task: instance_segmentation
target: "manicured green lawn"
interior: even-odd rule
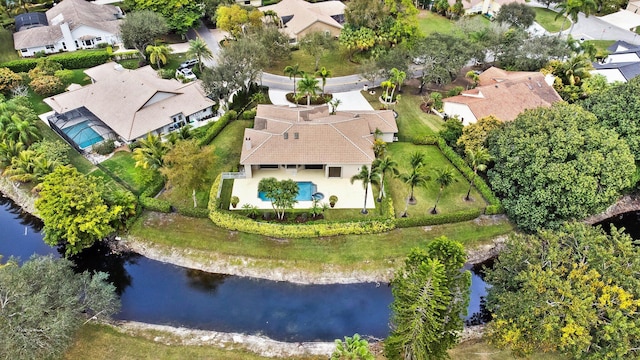
[[[118,151],[111,158],[101,163],[101,165],[105,167],[129,185],[133,189],[135,193],[139,193],[142,189],[144,185],[141,180],[142,172],[144,170],[135,167],[135,161],[133,158],[132,153],[125,151]]]
[[[40,114],[51,111],[53,109],[46,104],[42,101],[46,96],[42,96],[37,94],[30,89],[32,88],[29,88],[28,93],[29,94],[27,98],[36,114]]]
[[[282,239],[276,242],[273,238],[245,233],[225,230],[216,226],[208,219],[186,217],[176,214],[144,213],[129,230],[129,234],[139,240],[159,245],[185,250],[191,249],[204,251],[199,254],[186,251],[183,255],[198,261],[203,261],[220,256],[239,256],[251,258],[251,267],[270,267],[270,263],[277,262],[279,266],[287,266],[303,271],[322,272],[328,265],[331,269],[347,271],[356,269],[373,270],[397,265],[413,247],[423,246],[431,240],[443,236],[459,241],[466,245],[475,245],[513,231],[512,225],[505,220],[494,224],[483,224],[473,221],[435,226],[398,229],[385,233],[359,236],[354,235],[304,239]]]
[[[321,59],[319,63],[319,68],[325,67],[332,72],[332,77],[344,76],[358,73],[358,64],[352,63],[345,57],[341,51],[337,50],[326,54]],[[299,64],[301,70],[311,74],[315,73],[314,64],[315,66],[315,59],[301,50],[291,51],[291,59],[275,63],[264,70],[266,72],[278,75],[284,75],[283,71],[286,66],[291,65]]]
[[[549,9],[544,8],[532,7],[536,13],[535,21],[541,25],[546,30],[551,33],[556,33],[562,30],[566,30],[571,26],[571,22],[563,17],[556,18],[557,13]],[[563,25],[563,20],[564,22],[564,28]]]
[[[88,75],[87,76],[84,72],[85,69],[74,69],[76,70],[72,70],[74,74],[73,79],[72,77],[71,83],[73,83],[78,84],[82,86],[86,85],[91,84],[91,80]]]
[[[8,30],[0,28],[0,63],[9,61],[19,59],[19,57],[16,51],[13,47],[14,46],[12,33]]]
[[[584,42],[588,42],[594,44],[599,54],[608,51],[607,48],[612,45],[616,41],[614,40],[587,40]]]
[[[208,203],[210,188],[217,175],[222,172],[231,171],[238,166],[242,147],[242,141],[245,128],[254,126],[252,121],[244,120],[236,120],[228,124],[225,128],[212,142],[210,146],[215,146],[215,154],[217,158],[212,167],[207,170],[209,180],[196,195],[199,208],[206,208]],[[187,196],[171,189],[162,193],[161,198],[170,201],[172,204],[180,206],[193,206],[191,195]]]
[[[418,26],[422,33],[426,35],[437,32],[442,33],[451,33],[454,31],[455,23],[443,16],[439,15],[427,10],[421,10],[418,16]]]
[[[388,145],[388,154],[398,162],[401,174],[410,172],[409,159],[413,153],[418,152],[425,154],[425,173],[433,178],[423,187],[415,187],[414,192],[417,201],[417,205],[409,205],[408,212],[410,216],[429,216],[429,211],[433,208],[439,193],[439,185],[434,181],[436,176],[436,169],[448,167],[455,171],[455,182],[443,190],[440,200],[437,207],[439,213],[448,213],[475,208],[484,208],[487,204],[474,187],[471,192],[471,197],[475,200],[468,202],[464,200],[470,184],[445,157],[436,146],[422,146],[399,142]],[[390,178],[389,189],[393,199],[396,215],[400,215],[404,210],[409,191],[409,187],[397,178]]]

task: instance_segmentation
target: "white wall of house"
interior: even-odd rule
[[[450,102],[444,102],[443,107],[444,113],[452,117],[457,115],[462,121],[465,126],[476,122],[477,119],[471,110],[467,105],[463,104],[456,103]]]
[[[355,175],[359,173],[361,168],[364,164],[358,165],[354,164],[352,165],[338,164],[334,164],[332,165],[327,165],[326,175],[328,178],[328,167],[332,166],[330,167],[338,166],[342,168],[342,178],[350,178]],[[370,164],[366,164],[369,168],[370,168]]]
[[[29,57],[34,56],[38,52],[43,51],[48,54],[53,53],[57,53],[63,50],[61,43],[63,43],[60,41],[54,44],[53,44],[34,47],[22,49],[17,52],[23,57]]]
[[[618,69],[596,69],[598,70],[593,70],[592,69],[591,74],[600,74],[606,77],[608,82],[608,83],[621,82],[627,82],[627,80],[626,79]]]
[[[612,54],[608,56],[605,60],[605,63],[612,63],[631,62],[639,62],[640,60],[640,59],[636,53],[625,53],[623,54]]]
[[[73,30],[71,32],[72,38],[78,43],[77,48],[94,48],[97,44],[102,43],[114,44],[120,42],[119,37],[115,34],[102,30],[91,27],[85,25],[81,25]],[[95,36],[96,38],[85,44],[80,38],[84,36]]]
[[[22,49],[18,51],[22,57],[29,57],[33,56],[38,52],[43,51],[48,54],[57,53],[64,51],[74,51],[78,49],[85,49],[94,48],[99,43],[104,43],[115,44],[121,42],[119,37],[111,33],[83,25],[67,33],[71,36],[71,40],[66,39],[63,37],[57,40],[52,44],[43,44],[42,46],[38,46]],[[78,39],[86,35],[96,36],[97,38],[92,40],[90,46]],[[67,26],[64,22],[61,26]],[[76,46],[76,40],[78,45]]]
[[[388,143],[390,143],[394,141],[394,133],[383,133],[380,138],[384,141]]]
[[[193,114],[187,116],[187,121],[190,123],[196,121],[198,121],[204,118],[212,115],[213,113],[212,107],[207,108]]]

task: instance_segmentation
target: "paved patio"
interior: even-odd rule
[[[317,187],[317,192],[324,194],[324,199],[318,203],[329,203],[329,197],[335,194],[338,198],[335,208],[349,209],[354,208],[362,208],[364,200],[364,190],[362,186],[362,182],[358,181],[351,184],[349,178],[326,178],[324,175],[324,170],[299,170],[295,171],[291,170],[277,169],[279,170],[258,170],[253,172],[253,177],[246,179],[235,179],[231,196],[237,196],[240,201],[238,207],[234,210],[241,210],[242,205],[249,204],[256,206],[260,209],[271,209],[271,202],[267,201],[262,201],[258,196],[258,183],[263,178],[270,177],[274,177],[279,180],[290,179],[297,181],[312,181]],[[367,202],[367,208],[371,209],[375,208],[374,195],[369,187]],[[312,201],[300,201],[293,207],[299,209],[307,209],[312,207]]]

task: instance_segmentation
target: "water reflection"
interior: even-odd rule
[[[192,269],[186,269],[186,272],[185,272],[189,286],[209,293],[214,294],[219,286],[223,284],[228,275],[212,273],[205,272],[200,270]]]

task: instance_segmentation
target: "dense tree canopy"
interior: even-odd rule
[[[261,179],[258,185],[258,191],[263,193],[271,202],[273,208],[277,218],[281,220],[284,219],[285,210],[292,208],[297,201],[295,198],[297,197],[299,190],[298,184],[294,181],[290,179],[280,180],[271,177]]]
[[[546,230],[533,235],[513,234],[488,276],[488,282],[493,285],[489,290],[487,308],[494,313],[494,319],[489,325],[489,337],[494,344],[512,349],[517,355],[526,355],[536,351],[557,351],[576,359],[610,359],[637,358],[637,346],[640,341],[640,279],[636,276],[640,270],[640,250],[629,237],[614,228],[608,236],[601,229],[578,223],[564,225],[557,231]]]
[[[600,93],[595,93],[581,103],[582,106],[593,113],[603,125],[616,131],[626,141],[635,157],[636,161],[640,160],[640,78],[636,77],[627,83],[616,85]]]
[[[122,214],[125,210],[122,205],[115,205],[109,206],[105,201],[95,182],[87,178],[71,166],[59,166],[50,174],[46,176],[41,184],[40,195],[35,204],[40,216],[44,222],[44,241],[54,247],[62,243],[66,244],[66,255],[78,254],[85,248],[89,247],[96,241],[101,240],[114,231],[114,222],[120,219]]]
[[[166,25],[173,31],[183,36],[188,30],[197,26],[203,12],[201,3],[197,1],[185,0],[125,0],[125,4],[128,8],[137,11],[149,10],[161,15],[166,19]],[[127,18],[131,15],[128,13]]]
[[[106,281],[108,275],[104,273],[90,274],[86,272],[79,274],[74,273],[71,262],[64,259],[56,260],[50,256],[32,258],[21,266],[11,260],[5,265],[0,267],[0,347],[3,359],[46,359],[59,357],[70,343],[83,321],[94,316],[98,319],[106,319],[118,311],[120,304],[113,285]]]
[[[143,10],[130,13],[127,16],[122,22],[120,26],[120,32],[124,45],[128,48],[136,48],[143,58],[145,54],[146,47],[154,42],[158,37],[167,33],[168,29],[166,21],[161,15],[150,10]]]
[[[457,145],[462,147],[466,150],[474,151],[478,149],[487,146],[486,142],[488,137],[491,132],[501,126],[502,122],[491,114],[490,116],[484,117],[473,123],[466,126],[462,129],[462,135],[457,140]]]
[[[219,6],[216,13],[216,23],[219,28],[228,32],[234,37],[236,38],[243,33],[243,29],[248,26],[252,26],[257,27],[262,26],[262,21],[263,13],[256,9],[248,10],[246,8],[240,7],[237,3],[229,6]]]
[[[459,72],[474,56],[474,46],[467,40],[457,36],[447,34],[435,33],[429,36],[417,44],[413,53],[415,58],[421,59],[422,81],[425,83],[434,83],[440,85],[448,84],[457,76]]]
[[[525,29],[531,26],[535,19],[536,14],[533,8],[523,3],[512,2],[502,5],[495,19],[498,23],[505,23],[512,26]]]
[[[441,237],[429,243],[425,249],[413,249],[408,256],[403,267],[395,274],[392,283],[392,291],[394,298],[392,305],[391,334],[385,341],[385,353],[389,359],[448,359],[447,350],[458,342],[458,333],[463,329],[463,322],[469,299],[470,271],[461,271],[466,259],[463,246],[457,242]]]
[[[630,179],[635,170],[634,161],[628,146],[615,132],[600,125],[594,115],[575,105],[558,103],[550,108],[540,108],[526,111],[510,122],[489,134],[488,147],[496,165],[488,173],[492,188],[501,199],[507,214],[524,230],[533,231],[541,227],[556,228],[565,220],[580,219],[605,208],[617,199],[622,190],[630,186]]]

